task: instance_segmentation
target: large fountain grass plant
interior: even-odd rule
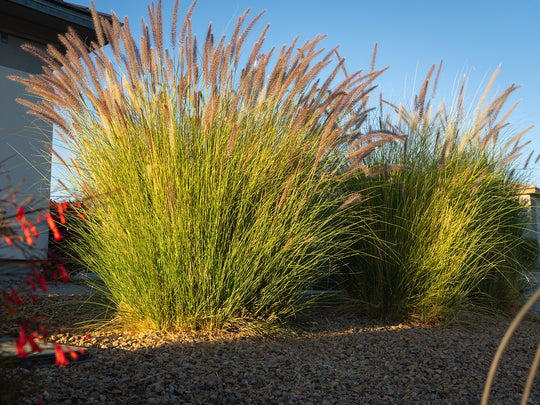
[[[504,135],[507,118],[513,107],[500,119],[499,114],[516,86],[511,87],[487,103],[486,98],[496,74],[492,78],[472,116],[465,113],[463,83],[456,102],[448,113],[443,101],[435,112],[427,95],[433,67],[410,108],[391,105],[392,113],[382,117],[378,124],[385,131],[396,132],[408,137],[404,143],[387,144],[348,169],[350,174],[345,184],[347,190],[359,192],[364,198],[363,210],[371,210],[365,217],[371,221],[358,223],[354,232],[362,236],[354,247],[356,254],[348,261],[341,278],[343,287],[354,301],[366,312],[385,317],[410,317],[428,323],[444,321],[462,309],[489,310],[514,307],[521,298],[523,275],[528,270],[522,260],[523,256],[538,254],[523,237],[525,219],[519,197],[522,187],[515,171],[515,160],[522,152],[521,133],[509,140]],[[376,168],[400,164],[409,168],[378,174]],[[353,156],[358,152],[353,148],[350,152]],[[362,165],[368,165],[373,168],[369,171]],[[367,233],[376,236],[367,239]]]
[[[267,26],[248,54],[242,53],[242,46],[260,15],[245,26],[247,11],[240,19],[229,42],[224,37],[216,41],[209,26],[207,37],[200,48],[191,30],[191,6],[178,36],[176,30],[178,3],[173,11],[172,47],[165,50],[160,5],[149,7],[150,29],[143,23],[143,35],[138,46],[131,34],[127,18],[121,23],[113,13],[111,23],[92,12],[100,44],[90,44],[91,56],[82,41],[72,31],[61,37],[67,55],[50,46],[45,53],[28,45],[27,49],[47,63],[43,74],[15,79],[27,85],[30,92],[44,98],[36,103],[21,100],[31,112],[55,124],[74,158],[64,163],[72,177],[68,180],[87,197],[90,212],[85,230],[74,246],[85,266],[99,276],[121,319],[133,325],[167,330],[182,329],[221,328],[236,322],[281,320],[293,314],[301,305],[298,293],[312,285],[326,271],[328,262],[349,242],[345,226],[335,226],[339,200],[328,199],[332,176],[344,165],[343,144],[349,143],[366,116],[363,112],[372,83],[380,72],[348,75],[340,84],[334,82],[344,60],[331,67],[333,51],[322,57],[321,38],[282,48],[271,69],[269,61],[273,51],[261,52]],[[110,42],[113,58],[109,58],[100,47]],[[323,69],[330,72],[327,81],[318,81]]]

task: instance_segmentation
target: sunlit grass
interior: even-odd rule
[[[299,292],[312,286],[324,273],[330,262],[350,242],[345,226],[333,226],[339,221],[337,208],[347,196],[330,197],[335,175],[345,163],[344,145],[361,136],[355,129],[363,123],[370,85],[380,72],[348,75],[341,83],[333,83],[344,62],[339,57],[325,83],[317,77],[332,63],[333,50],[324,56],[318,45],[322,38],[282,48],[272,68],[269,62],[273,50],[266,54],[260,51],[267,28],[262,32],[242,67],[242,45],[258,17],[244,27],[247,13],[240,18],[230,41],[214,39],[211,29],[200,49],[190,29],[190,9],[176,41],[176,11],[173,18],[172,48],[164,49],[160,6],[150,8],[150,28],[137,45],[131,36],[127,19],[122,27],[115,16],[111,23],[94,15],[99,42],[112,44],[113,60],[109,59],[95,43],[92,47],[96,56],[88,56],[81,40],[71,31],[62,40],[68,49],[65,57],[50,47],[46,54],[31,47],[26,48],[49,64],[42,75],[20,80],[45,100],[34,104],[21,100],[32,112],[56,124],[74,159],[63,163],[70,174],[69,180],[88,200],[88,220],[73,248],[83,265],[104,280],[104,290],[125,323],[164,330],[221,328],[234,323],[282,321],[306,303],[299,300]]]
[[[434,111],[426,95],[431,76],[431,70],[412,107],[392,106],[393,112],[381,120],[382,130],[390,130],[408,137],[404,143],[387,144],[362,161],[374,168],[401,164],[409,168],[375,175],[359,170],[353,171],[345,188],[363,194],[365,202],[360,209],[370,221],[357,224],[356,232],[364,237],[355,245],[356,255],[348,261],[342,281],[343,287],[363,310],[376,315],[388,317],[411,317],[427,323],[446,320],[460,310],[468,308],[491,310],[507,308],[521,301],[524,275],[528,270],[523,263],[523,256],[537,254],[523,237],[525,222],[520,196],[522,179],[515,174],[515,159],[521,154],[520,133],[510,141],[503,131],[507,117],[500,118],[499,114],[514,86],[488,103],[484,102],[493,78],[471,118],[465,115],[463,101],[463,86],[456,103],[448,114],[443,103]]]

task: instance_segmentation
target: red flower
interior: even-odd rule
[[[31,234],[30,231],[27,226],[25,222],[24,224],[22,224],[21,228],[23,231],[26,237],[26,242],[27,240],[28,245],[32,245],[34,242]]]
[[[37,271],[37,270],[34,266],[32,269],[34,275],[37,281],[38,280],[39,282],[40,278],[41,273]]]
[[[37,219],[36,220],[37,223],[40,223],[42,220],[42,215],[38,215]]]
[[[48,290],[45,282],[45,278],[43,274],[42,273],[38,273],[36,269],[34,268],[32,269],[36,278],[40,283],[42,292],[47,292],[47,290]]]
[[[30,294],[31,298],[34,303],[37,303],[38,301],[36,297],[33,292],[30,292]]]
[[[66,357],[64,352],[63,351],[61,346],[55,343],[54,345],[55,351],[56,365],[65,366],[69,364],[69,362]]]
[[[82,348],[78,348],[80,354],[83,355],[86,353],[84,349]]]
[[[42,337],[47,337],[49,333],[46,329],[41,323],[40,325],[39,323],[38,328],[42,334],[44,336]]]
[[[62,236],[58,230],[55,223],[50,214],[51,213],[46,213],[45,216],[47,220],[49,227],[53,233],[54,239],[55,241],[59,241],[62,240]]]
[[[56,266],[58,270],[59,270],[61,275],[64,282],[68,282],[68,276],[65,268],[62,264],[58,264],[57,262]]]
[[[13,242],[11,238],[9,237],[5,237],[5,241],[8,245],[12,246],[10,245],[13,245]]]
[[[66,221],[64,214],[63,215],[64,209],[67,209],[67,202],[65,202],[65,208],[64,205],[59,203],[57,205],[59,218],[61,223],[65,225]]]
[[[27,274],[27,278],[30,286],[31,286],[32,291],[36,291],[36,286],[32,277],[31,274]]]
[[[32,350],[32,352],[36,352],[40,353],[44,350],[36,344],[32,335],[29,335],[27,338]]]
[[[25,359],[28,357],[28,353],[25,351],[24,347],[25,341],[24,343],[22,342],[18,339],[16,339],[16,343],[17,355],[22,358]]]
[[[29,222],[27,222],[30,229],[35,238],[37,238],[39,237],[39,233],[36,228],[32,223],[28,221]]]
[[[87,331],[85,335],[83,338],[83,340],[89,340],[91,339],[89,334],[88,333]]]
[[[22,305],[23,303],[23,302],[18,295],[16,291],[12,286],[11,289],[10,287],[11,291],[13,297],[14,303],[18,305]]]
[[[42,292],[47,292],[48,290],[48,288],[47,288],[44,275],[42,274],[39,280]]]
[[[79,356],[79,355],[68,346],[66,346],[66,348],[69,354],[73,360],[78,360]]]
[[[26,343],[26,331],[24,326],[22,325],[20,325],[19,332],[19,339],[20,344],[24,346]]]
[[[53,236],[55,241],[60,241],[64,238],[62,236],[56,228],[54,228],[53,231]]]
[[[24,206],[19,206],[15,217],[17,221],[22,222],[26,221],[25,220],[25,215],[24,217],[25,210]]]

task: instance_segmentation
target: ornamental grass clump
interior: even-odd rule
[[[25,47],[48,64],[41,75],[15,79],[27,85],[29,92],[44,98],[36,103],[20,100],[31,112],[55,124],[74,158],[64,163],[70,174],[70,183],[84,194],[91,211],[75,247],[82,264],[102,279],[105,291],[122,319],[134,325],[165,330],[227,327],[234,322],[283,320],[299,307],[299,293],[319,279],[331,258],[347,240],[344,228],[331,226],[339,201],[329,201],[327,192],[333,176],[344,163],[343,146],[365,119],[363,112],[373,81],[380,72],[347,75],[341,83],[333,83],[343,65],[343,59],[331,66],[334,50],[324,56],[318,46],[323,37],[282,48],[273,66],[269,63],[274,51],[262,52],[267,26],[246,55],[241,49],[260,14],[245,26],[248,11],[239,18],[231,39],[215,39],[210,26],[201,47],[192,32],[190,19],[194,3],[186,14],[181,31],[176,30],[178,3],[174,9],[170,48],[164,48],[161,4],[149,7],[150,28],[143,22],[143,34],[138,44],[132,36],[127,18],[121,23],[114,13],[110,23],[92,11],[99,44],[86,45],[72,30],[60,38],[66,49],[65,55],[50,45],[45,53],[29,46]],[[100,49],[107,41],[111,46],[112,58]],[[320,81],[319,76],[330,67],[328,79]]]
[[[378,124],[384,130],[406,135],[406,142],[385,145],[364,159],[363,163],[372,166],[372,175],[358,169],[347,180],[346,189],[364,194],[365,202],[362,207],[370,221],[356,224],[355,232],[362,235],[373,234],[374,238],[360,240],[354,247],[356,254],[351,257],[341,277],[343,287],[362,309],[375,315],[400,318],[407,317],[428,323],[444,321],[461,310],[471,308],[489,310],[510,308],[519,303],[527,269],[522,258],[538,253],[523,236],[525,219],[520,201],[521,179],[515,172],[515,159],[521,154],[525,144],[520,141],[524,131],[509,140],[504,131],[511,108],[500,118],[505,103],[517,86],[512,86],[489,102],[485,101],[496,74],[492,78],[472,115],[467,116],[464,104],[464,81],[456,103],[448,112],[443,101],[435,111],[427,94],[434,66],[427,77],[411,108],[391,105],[392,113],[382,118]],[[377,166],[403,165],[409,168],[375,175]]]

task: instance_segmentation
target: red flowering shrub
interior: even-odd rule
[[[77,263],[77,255],[69,249],[69,245],[64,242],[75,240],[78,236],[77,227],[81,219],[85,219],[85,215],[81,212],[84,208],[82,201],[71,201],[55,202],[51,200],[49,205],[50,209],[47,215],[47,221],[51,224],[55,224],[54,228],[50,227],[47,260],[44,267],[46,277],[54,276],[59,270],[61,275],[65,272],[72,274],[79,272],[83,270]],[[63,270],[58,267],[59,265],[63,266]]]
[[[15,319],[21,319],[18,336],[14,342],[18,356],[25,360],[31,352],[39,352],[43,350],[39,345],[39,341],[45,341],[49,333],[43,324],[34,319],[27,319],[21,314],[24,304],[23,298],[27,292],[33,303],[38,303],[35,293],[39,287],[43,293],[47,291],[45,273],[33,266],[32,273],[26,274],[27,289],[17,291],[15,287],[11,286],[3,290],[0,308],[0,318]],[[26,252],[32,252],[28,248],[33,246],[40,235],[34,224],[42,221],[42,216],[38,214],[35,220],[31,220],[25,206],[21,203],[12,219],[5,216],[5,209],[0,209],[0,244],[4,242],[9,246],[19,249],[26,249]],[[49,235],[57,243],[69,235],[66,217],[70,209],[69,203],[55,204],[56,209],[44,214],[50,230]],[[52,278],[61,279],[65,282],[69,281],[68,273],[65,264],[60,261],[54,261],[54,256],[49,254],[49,262],[41,268],[52,269]],[[4,372],[0,374],[0,403],[8,402],[14,400],[13,393],[16,388],[12,381],[5,380]],[[55,344],[56,365],[66,366],[69,362],[64,351],[65,349],[73,360],[78,360],[79,354],[70,348]],[[0,368],[7,366],[9,358],[3,356],[0,352]],[[0,208],[4,207],[6,199],[0,199]],[[11,205],[15,200],[15,195],[10,195]],[[74,206],[81,207],[80,203],[70,203]],[[44,264],[30,260],[34,264]],[[79,353],[84,354],[84,350],[80,349]]]

